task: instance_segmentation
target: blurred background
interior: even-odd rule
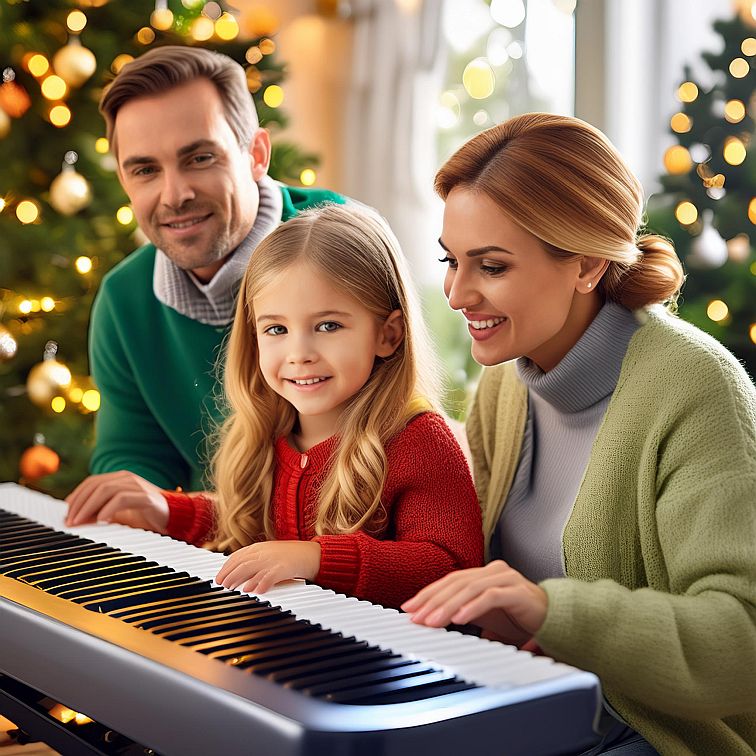
[[[102,87],[131,58],[160,43],[202,45],[226,52],[243,65],[263,123],[271,130],[275,147],[271,175],[287,183],[331,188],[377,208],[392,224],[409,258],[447,374],[449,412],[461,417],[477,375],[462,320],[447,309],[440,289],[443,267],[437,262],[441,204],[431,191],[435,170],[466,138],[506,118],[532,109],[579,116],[602,129],[623,153],[649,193],[648,228],[674,239],[688,274],[679,314],[716,336],[756,375],[756,147],[752,147],[756,106],[756,2],[723,0],[234,0],[230,3],[199,0],[0,0],[0,480],[19,480],[62,497],[86,474],[99,395],[89,376],[86,346],[89,311],[101,277],[142,242],[127,200],[119,186],[96,104]]]

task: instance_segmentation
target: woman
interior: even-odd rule
[[[490,562],[484,567],[459,571],[435,582],[403,605],[416,622],[435,626],[473,622],[503,641],[521,644],[531,638],[549,655],[599,675],[607,702],[603,742],[594,752],[751,754],[756,740],[756,391],[740,365],[720,344],[662,307],[674,302],[684,276],[673,247],[663,238],[639,234],[643,208],[642,188],[609,142],[599,131],[577,119],[541,114],[516,117],[471,139],[440,169],[435,187],[446,203],[441,244],[447,266],[445,292],[452,307],[468,319],[473,357],[485,367],[467,425]]]

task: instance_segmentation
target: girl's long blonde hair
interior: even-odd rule
[[[513,118],[476,135],[451,156],[436,175],[435,189],[444,200],[457,185],[484,193],[521,227],[541,240],[546,251],[560,259],[581,255],[605,259],[610,262],[597,287],[603,297],[631,309],[654,303],[674,303],[684,278],[682,267],[671,242],[661,236],[641,233],[644,207],[643,191],[640,183],[614,147],[598,129],[577,118],[541,113],[528,113]]]
[[[345,409],[338,426],[338,447],[321,489],[314,528],[317,534],[348,533],[367,528],[378,528],[386,521],[380,500],[386,477],[386,444],[418,411],[437,407],[437,373],[416,296],[399,245],[389,227],[368,209],[331,204],[301,213],[272,232],[255,251],[241,283],[235,317],[228,343],[224,378],[226,419],[219,430],[212,465],[212,483],[217,494],[214,548],[229,552],[254,542],[275,537],[271,508],[275,440],[292,432],[297,418],[295,408],[267,385],[260,370],[253,300],[268,283],[295,264],[308,264],[321,273],[340,290],[354,297],[382,322],[397,308],[403,313],[404,337],[396,351],[388,358],[377,360],[370,378]]]

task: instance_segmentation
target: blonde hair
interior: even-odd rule
[[[602,296],[632,310],[653,303],[674,302],[684,279],[682,267],[671,242],[661,236],[638,233],[642,224],[644,199],[641,185],[614,147],[600,131],[580,119],[541,113],[531,113],[518,116],[478,134],[461,147],[437,172],[435,189],[444,200],[455,186],[463,186],[487,195],[515,222],[542,242],[547,252],[558,258],[567,258],[577,255],[606,259],[610,263],[597,287]]]
[[[297,418],[295,408],[267,385],[259,365],[253,298],[270,282],[293,265],[305,263],[322,273],[335,287],[357,299],[382,322],[397,308],[403,313],[404,337],[395,352],[385,359],[377,358],[371,377],[345,408],[337,429],[338,447],[321,489],[314,527],[317,534],[354,532],[361,529],[377,529],[386,523],[380,499],[387,476],[385,446],[419,410],[437,407],[437,373],[418,304],[398,243],[389,228],[378,216],[366,210],[332,204],[304,212],[280,226],[257,246],[241,283],[235,317],[228,343],[224,382],[228,415],[220,430],[213,460],[213,481],[216,492],[217,529],[212,547],[226,552],[275,535],[271,510],[275,440],[292,432]]]

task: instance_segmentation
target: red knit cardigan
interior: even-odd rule
[[[276,538],[280,540],[316,540],[321,546],[320,570],[314,581],[321,586],[387,606],[397,607],[423,587],[453,570],[482,565],[483,543],[481,514],[468,465],[460,448],[444,420],[435,413],[424,413],[415,417],[386,447],[388,475],[382,498],[387,515],[385,527],[379,532],[316,536],[312,526],[315,518],[318,489],[324,478],[337,443],[335,436],[302,453],[294,450],[283,437],[276,443],[273,500],[273,515]],[[164,491],[170,510],[168,529],[170,536],[199,545],[210,538],[214,524],[213,504],[203,496]]]

